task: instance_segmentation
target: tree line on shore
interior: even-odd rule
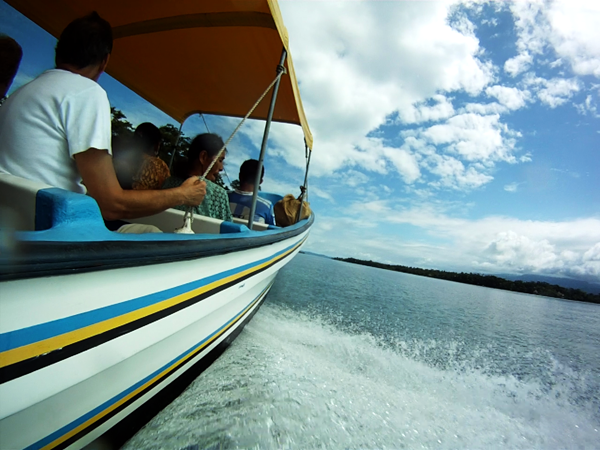
[[[368,261],[351,258],[333,258],[336,260],[400,272],[474,285],[518,292],[536,295],[589,302],[594,303],[600,303],[600,295],[588,293],[578,289],[567,288],[557,285],[550,284],[545,282],[535,282],[513,281],[491,275],[485,275],[474,273],[461,273],[438,270],[387,264],[372,261]]]

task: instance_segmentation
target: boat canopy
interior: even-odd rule
[[[12,6],[57,38],[72,19],[95,11],[110,23],[113,29],[114,44],[107,71],[113,77],[180,123],[194,113],[201,113],[243,117],[275,77],[283,49],[287,51],[286,67],[287,73],[281,80],[273,121],[302,125],[306,144],[312,149],[312,136],[304,112],[288,44],[288,35],[276,0],[147,0],[143,1],[111,0],[5,0]],[[263,101],[250,117],[257,119],[267,119],[269,101]]]

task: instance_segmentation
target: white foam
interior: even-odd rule
[[[383,347],[372,336],[342,332],[313,317],[307,317],[283,308],[266,304],[229,349],[194,384],[132,439],[125,448],[204,448],[214,446],[221,448],[507,448],[515,449],[550,448],[597,448],[600,441],[599,424],[594,422],[591,403],[574,404],[570,395],[571,384],[585,382],[572,373],[570,380],[559,380],[552,388],[533,381],[520,381],[512,376],[496,376],[486,373],[486,368],[476,369],[466,367],[439,369],[406,354],[421,352],[418,347],[437,344],[401,343],[403,352]]]

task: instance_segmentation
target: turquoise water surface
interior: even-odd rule
[[[125,449],[278,448],[436,448],[587,449],[600,448],[600,305],[546,298],[403,274],[301,254],[281,271],[266,302],[231,347],[180,396],[126,444]]]

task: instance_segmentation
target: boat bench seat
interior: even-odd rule
[[[245,231],[249,231],[245,224],[239,224],[220,220],[209,217],[194,214],[194,219],[192,223],[192,229],[197,234],[224,234],[241,232]],[[149,225],[153,225],[165,232],[173,232],[174,230],[183,226],[185,212],[177,209],[169,209],[158,214],[141,218],[128,220],[129,222]]]
[[[43,183],[33,181],[7,174],[0,174],[0,228],[22,231],[40,231],[62,226],[72,226],[76,225],[78,229],[84,228],[90,232],[94,229],[98,230],[107,231],[97,203],[94,199],[88,196],[52,187]],[[192,227],[195,233],[202,234],[224,234],[248,231],[246,226],[198,215],[195,215]],[[132,220],[129,222],[154,225],[165,232],[172,232],[183,225],[184,211],[171,209],[155,215]]]

